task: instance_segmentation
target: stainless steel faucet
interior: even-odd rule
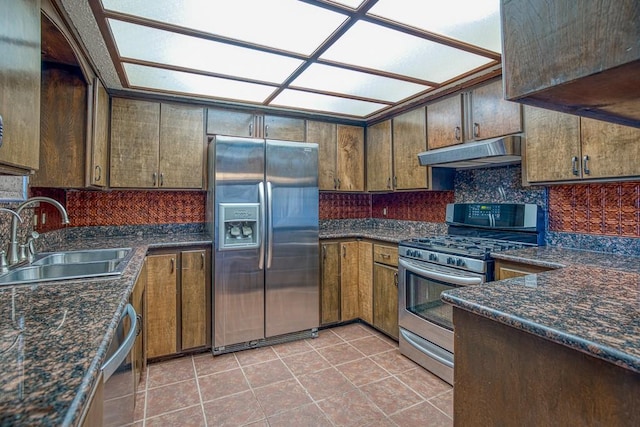
[[[59,210],[62,216],[62,224],[69,224],[69,219],[66,210],[59,202],[51,198],[38,196],[28,199],[19,205],[14,211],[15,215],[12,219],[11,228],[11,238],[8,253],[8,262],[10,266],[19,262],[17,234],[18,220],[22,221],[19,215],[24,208],[35,203],[44,202],[51,204]]]
[[[6,273],[8,270],[8,263],[6,254],[4,250],[0,251],[0,273]],[[15,217],[11,220],[17,219],[21,224],[23,221],[19,214],[18,214],[14,211],[10,209],[2,207],[1,209],[0,207],[0,212],[6,212],[11,214]]]

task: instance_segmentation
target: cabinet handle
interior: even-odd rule
[[[325,260],[327,259],[327,252],[326,245],[322,245],[322,259]]]
[[[333,179],[334,183],[334,189],[337,189],[338,188],[337,179],[335,178]]]
[[[396,188],[397,188],[397,176],[394,176],[393,181],[393,187]]]
[[[96,174],[95,178],[95,182],[99,182],[101,179],[101,167],[98,165],[96,165],[94,171],[95,169],[95,174]]]
[[[588,155],[584,155],[586,156],[583,156],[583,170],[584,174],[589,175],[590,173],[590,171],[588,167],[589,156]]]
[[[454,132],[455,139],[458,141],[461,141],[461,128],[458,126],[456,126]]]
[[[474,121],[473,128],[473,134],[474,138],[480,137],[479,136],[479,123],[475,122]]]
[[[346,246],[342,246],[343,254],[343,258],[346,258]]]
[[[573,156],[571,160],[572,160],[572,171],[573,175],[577,176],[579,175],[578,164],[578,158],[577,156]]]
[[[160,173],[160,180],[159,185],[162,186],[163,186],[164,180],[164,174],[162,173]]]
[[[0,114],[0,147],[2,146],[3,140],[3,130],[4,128],[2,116]]]
[[[152,186],[156,186],[157,178],[157,174],[155,171],[152,175],[153,183],[152,181]]]
[[[253,136],[253,125],[251,122],[249,125],[249,136]]]
[[[268,133],[269,129],[269,125],[265,125],[264,129],[265,131],[265,138],[268,138],[269,134]]]
[[[202,253],[201,254],[201,270],[204,270],[205,264],[205,256],[204,252]]]
[[[337,189],[340,189],[341,185],[341,181],[338,177],[337,182]]]
[[[173,258],[171,258],[170,263],[170,273],[173,273],[174,272],[175,264],[175,259]]]
[[[398,276],[398,272],[394,272],[394,284],[397,288],[398,286],[399,279]]]
[[[385,254],[384,253],[380,254],[381,257],[385,259],[390,259],[390,255],[389,254]]]
[[[389,177],[387,181],[387,189],[391,189],[391,177]]]

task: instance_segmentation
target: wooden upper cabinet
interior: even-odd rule
[[[41,46],[41,35],[40,0],[22,0],[20,1],[2,1],[0,17],[0,114],[3,124],[2,144],[0,148],[0,172],[6,173],[23,174],[39,168],[40,116]]]
[[[94,79],[93,116],[92,118],[93,122],[93,137],[91,141],[91,161],[89,169],[90,181],[88,184],[103,187],[108,185],[108,169],[109,153],[108,149],[109,137],[110,100],[106,90],[100,81],[97,77]]]
[[[428,149],[434,149],[454,145],[464,142],[463,111],[462,94],[457,94],[435,102],[427,106],[427,133]]]
[[[204,110],[200,107],[159,103],[148,101],[112,98],[111,127],[111,170],[110,183],[111,187],[133,188],[203,188],[204,142]]]
[[[490,83],[473,88],[470,94],[470,103],[471,125],[469,130],[470,134],[468,139],[479,140],[522,132],[522,116],[521,105],[515,102],[505,100],[503,95],[502,80],[498,79]]]
[[[158,179],[160,116],[160,104],[156,102],[119,98],[113,98],[111,116],[111,151],[110,162],[111,166],[110,181],[111,187],[149,188],[157,186]]]
[[[612,123],[586,118],[581,118],[582,154],[582,177],[587,178],[610,178],[640,176],[640,128],[619,125]]]
[[[263,119],[264,127],[264,138],[279,140],[305,142],[305,120],[303,119],[285,117],[277,116],[265,115]]]
[[[554,181],[565,181],[579,178],[580,138],[580,117],[545,109],[526,106],[524,110],[525,118],[525,149],[523,169],[528,182]]]
[[[162,103],[160,114],[160,150],[158,186],[170,188],[188,188],[199,189],[204,187],[204,162],[205,154],[204,131],[204,111],[202,107],[167,104]]]
[[[640,8],[637,0],[597,1],[582,2],[578,8],[574,0],[558,0],[551,2],[533,2],[526,0],[502,0],[502,18],[503,52],[502,59],[506,98],[527,104],[619,123],[640,128],[640,48],[638,44],[640,37]]]
[[[427,150],[427,136],[425,107],[415,109],[397,116],[393,118],[393,150],[394,172],[393,187],[396,189],[421,189],[428,188],[428,168],[420,165],[418,159],[417,154]]]
[[[337,168],[338,172],[337,179],[337,189],[343,191],[364,191],[364,127],[345,125],[337,125]]]
[[[319,144],[318,156],[319,182],[319,190],[335,190],[337,186],[337,127],[335,123],[312,121],[308,121],[306,129],[306,141]]]
[[[393,189],[392,141],[391,120],[386,120],[371,126],[367,127],[366,134],[367,174],[366,178],[368,191],[388,191]]]

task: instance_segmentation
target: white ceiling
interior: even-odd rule
[[[345,0],[339,1],[285,0],[91,0],[87,3],[77,0],[61,0],[109,88],[148,92],[159,92],[217,102],[298,110],[348,119],[365,120],[471,75],[496,66],[501,58],[499,0]]]

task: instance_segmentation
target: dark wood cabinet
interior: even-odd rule
[[[367,190],[371,192],[376,191],[393,191],[393,166],[392,131],[392,120],[386,120],[366,128],[366,151],[367,171],[366,176],[367,186]]]
[[[181,251],[181,346],[182,350],[207,346],[210,342],[211,330],[210,325],[211,321],[208,308],[211,296],[210,289],[207,285],[208,269],[210,252],[204,249]]]
[[[457,94],[427,105],[427,132],[428,150],[464,143],[463,108],[462,94]]]
[[[398,314],[398,250],[397,246],[374,244],[373,285],[373,326],[397,340],[399,337]]]
[[[525,0],[502,0],[503,76],[505,80],[505,95],[507,99],[531,105],[614,122],[629,126],[640,127],[640,25],[640,7],[637,0],[621,0],[617,1],[595,0],[581,3],[579,8],[573,0],[559,0],[551,2],[533,2]]]
[[[522,108],[519,103],[508,101],[504,99],[502,83],[502,79],[498,79],[486,84],[483,84],[473,88],[470,93],[470,121],[468,140],[482,140],[522,132]]]
[[[178,254],[174,253],[147,255],[147,269],[148,278],[145,303],[147,316],[145,321],[146,335],[146,354],[149,359],[177,353],[178,348],[177,339],[178,316],[177,309],[177,270]]]
[[[207,111],[207,134],[212,135],[220,135],[246,137],[265,138],[279,140],[294,141],[305,142],[305,119],[300,119],[280,116],[256,114],[243,111],[209,108]]]
[[[364,168],[365,164],[364,153],[364,128],[359,126],[343,125],[339,124],[337,127],[337,158],[336,162],[337,174],[337,185],[336,190],[361,192],[365,190],[364,185],[365,175]]]
[[[340,322],[340,311],[341,305],[340,300],[340,244],[337,242],[322,242],[320,250],[321,261],[320,302],[321,300],[320,309],[321,325],[336,323]]]
[[[359,301],[358,276],[359,268],[358,259],[359,250],[357,241],[340,242],[340,271],[341,321],[347,321],[359,318]]]

